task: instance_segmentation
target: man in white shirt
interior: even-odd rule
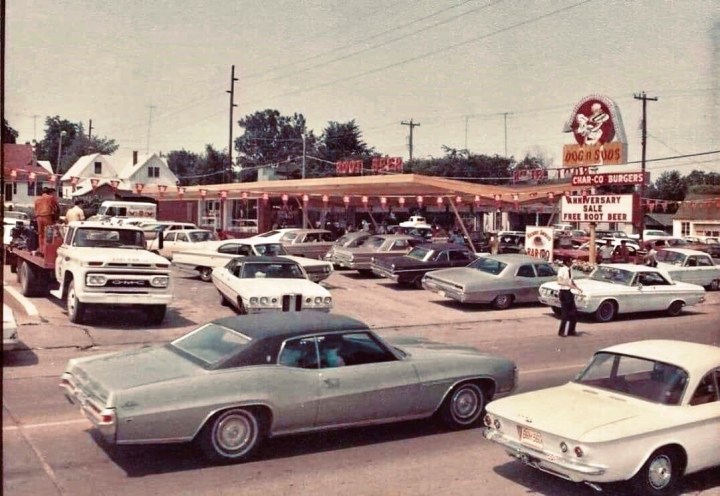
[[[561,307],[561,321],[558,335],[562,337],[569,336],[576,336],[577,311],[574,298],[573,289],[582,294],[582,291],[575,283],[572,277],[571,264],[567,259],[558,271],[557,282],[560,287],[559,296]],[[564,332],[567,324],[567,333]]]
[[[614,250],[614,246],[610,240],[606,240],[605,245],[601,246],[599,250],[599,254],[601,263],[611,263]]]

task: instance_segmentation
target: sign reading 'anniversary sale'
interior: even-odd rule
[[[569,196],[563,197],[562,204],[562,222],[632,222],[633,208],[633,195],[589,195],[587,196]]]

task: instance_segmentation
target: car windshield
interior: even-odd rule
[[[255,245],[255,249],[258,255],[263,256],[275,256],[288,255],[282,244],[278,243],[269,243],[265,244],[261,244]]]
[[[423,247],[415,247],[406,255],[409,257],[417,260],[424,261],[433,253],[433,250]]]
[[[131,248],[141,248],[146,249],[143,232],[139,230],[124,229],[94,228],[85,227],[83,228],[78,228],[73,239],[72,245],[80,247],[108,247]]]
[[[211,368],[215,365],[234,355],[248,345],[252,339],[232,329],[213,323],[209,323],[170,343],[171,346],[191,356],[202,363],[205,368]]]
[[[688,375],[684,370],[676,366],[662,362],[649,359],[599,351],[594,357],[590,364],[574,379],[576,383],[621,393],[657,403],[676,405],[680,403],[684,389],[688,381]]]
[[[669,264],[677,265],[682,266],[685,258],[684,254],[678,252],[666,250],[660,250],[656,256],[657,261]]]
[[[261,278],[303,279],[306,278],[298,265],[289,261],[288,263],[248,263],[244,264],[240,278],[244,279]]]
[[[486,257],[484,258],[480,258],[468,265],[468,267],[474,269],[490,274],[495,275],[499,275],[505,268],[507,264],[498,260],[491,258]]]
[[[630,271],[610,266],[598,266],[589,277],[593,280],[614,283],[612,284],[630,285],[633,278],[634,273]]]
[[[196,231],[192,232],[188,232],[191,242],[200,242],[212,240],[214,239],[214,234],[209,231]]]

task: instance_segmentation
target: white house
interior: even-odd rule
[[[61,178],[63,197],[79,197],[91,194],[95,194],[102,197],[112,198],[116,192],[157,193],[163,188],[169,188],[177,186],[178,179],[170,169],[166,161],[156,154],[138,156],[138,152],[133,152],[132,161],[124,165],[118,164],[113,161],[113,157],[104,155],[98,153],[81,157]]]
[[[673,235],[677,237],[684,236],[711,236],[715,237],[720,236],[720,196],[714,195],[689,194],[683,202],[673,218]]]

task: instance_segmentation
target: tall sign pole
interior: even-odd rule
[[[229,111],[229,146],[228,144],[229,161],[228,170],[223,175],[224,183],[233,182],[232,178],[233,156],[233,109],[237,106],[234,102],[234,83],[238,80],[235,76],[235,66],[232,64],[231,69],[230,90],[225,91],[230,94]]]
[[[634,99],[638,100],[642,100],[642,124],[641,147],[641,171],[643,176],[643,180],[640,187],[640,200],[639,204],[640,216],[639,228],[640,242],[644,242],[644,237],[643,233],[645,226],[645,214],[642,202],[645,195],[646,187],[646,154],[647,132],[647,101],[658,101],[658,97],[648,97],[644,91],[639,94],[634,94]]]

